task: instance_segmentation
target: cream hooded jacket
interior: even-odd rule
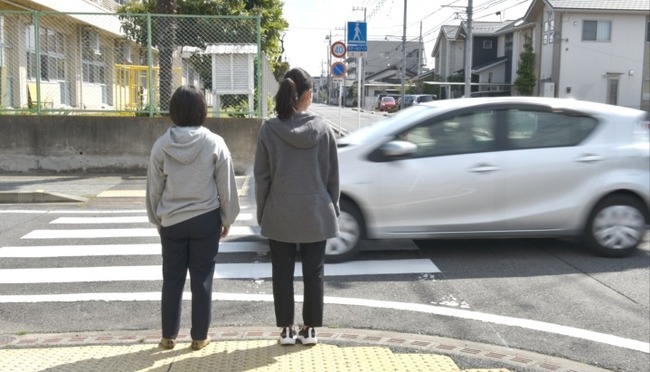
[[[147,174],[146,204],[149,221],[157,226],[171,226],[219,208],[223,226],[229,226],[235,221],[240,209],[233,165],[230,152],[223,138],[202,126],[186,127],[173,126],[153,144]]]
[[[254,166],[255,190],[257,209],[257,220],[261,227],[261,235],[277,241],[297,243],[307,243],[325,240],[338,235],[339,195],[340,197],[338,159],[335,135],[322,117],[310,112],[295,113],[291,119],[284,121],[276,118],[266,121],[259,131]]]

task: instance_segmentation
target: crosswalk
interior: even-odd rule
[[[51,296],[41,293],[32,295],[24,292],[39,285],[97,283],[106,286],[128,283],[142,299],[160,297],[155,293],[140,293],[135,283],[155,283],[161,280],[161,263],[159,238],[156,230],[148,221],[144,210],[115,211],[63,210],[42,211],[37,209],[31,213],[51,216],[51,220],[42,228],[31,230],[9,244],[0,247],[0,260],[11,259],[12,267],[0,266],[0,286],[20,286],[20,292],[0,296],[0,303],[66,301],[76,298],[80,301],[99,298],[105,301],[122,301],[130,296],[123,292],[117,295],[113,293],[61,293]],[[252,280],[269,279],[272,274],[267,242],[259,236],[252,213],[242,212],[231,229],[229,237],[221,242],[215,273],[215,279],[248,279]],[[401,259],[397,260],[360,260],[326,265],[325,272],[326,277],[414,274],[428,274],[440,272],[434,263],[427,259]],[[29,210],[4,211],[3,215],[30,213]],[[300,278],[302,271],[301,265],[297,262],[295,276]]]

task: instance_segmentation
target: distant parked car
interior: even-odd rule
[[[432,101],[437,98],[435,95],[425,94],[419,94],[413,95],[409,94],[404,96],[404,102],[402,105],[401,98],[398,101],[398,109],[401,109],[409,107],[415,104]]]
[[[536,97],[495,97],[440,100],[419,104],[339,139],[338,145],[341,198],[339,222],[340,236],[327,241],[326,255],[328,261],[343,261],[354,257],[360,239],[508,238],[545,237],[575,239],[605,256],[622,256],[632,253],[644,239],[648,230],[650,202],[650,114],[640,110],[579,100]]]
[[[396,107],[396,103],[395,99],[391,96],[386,96],[381,99],[379,107],[379,111],[390,111]]]

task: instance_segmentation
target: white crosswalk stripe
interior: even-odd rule
[[[100,212],[89,214],[85,211],[79,211],[84,212],[84,216],[55,216],[50,223],[51,229],[35,229],[20,237],[20,244],[0,247],[0,258],[13,260],[19,264],[14,267],[0,269],[0,285],[17,285],[26,287],[54,283],[119,283],[123,282],[138,283],[162,281],[160,260],[161,250],[157,230],[148,222],[145,211],[132,211],[134,215]],[[267,258],[258,259],[268,253],[268,244],[256,234],[257,227],[247,226],[254,217],[249,213],[242,213],[235,225],[231,226],[229,238],[220,243],[220,262],[216,264],[215,279],[269,279],[271,275],[271,265]],[[429,259],[404,259],[400,260],[364,260],[325,265],[325,277],[436,273],[440,271]],[[55,301],[63,295],[66,302],[76,298],[80,301],[101,297],[101,293],[73,293],[61,294],[21,293],[0,295],[0,303],[26,303]],[[133,265],[125,264],[124,259],[115,265],[97,265],[97,262],[110,262],[120,257],[137,257]],[[240,254],[257,254],[256,259],[248,258],[244,261],[240,258],[231,263],[229,258]],[[148,293],[135,295],[138,299],[159,298],[157,294]],[[298,261],[294,272],[297,279],[303,272]],[[82,266],[85,262],[97,256],[92,266]],[[62,263],[64,259],[76,260],[68,266]],[[129,240],[138,239],[133,243],[125,243],[124,239]],[[70,245],[70,240],[78,241],[79,244]],[[39,260],[37,267],[30,267],[35,261]],[[51,212],[35,211],[34,213],[47,214]]]

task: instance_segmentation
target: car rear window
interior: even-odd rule
[[[597,120],[592,117],[559,112],[550,112],[519,110],[510,110],[507,112],[508,128],[508,135],[509,147],[512,149],[523,149],[553,147],[575,146],[587,137],[597,125]]]

